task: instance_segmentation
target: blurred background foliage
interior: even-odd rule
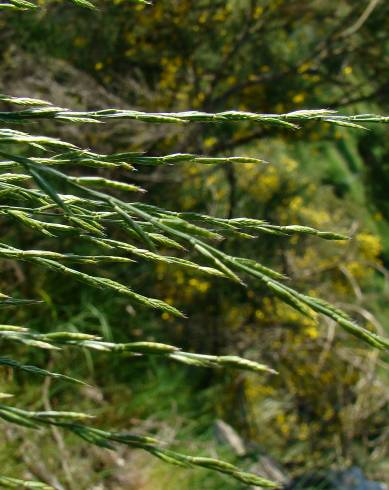
[[[248,291],[232,284],[191,275],[175,268],[139,263],[133,267],[105,266],[102,272],[184,309],[190,319],[184,321],[129,306],[123,298],[108,296],[30,266],[8,262],[1,265],[1,284],[16,289],[26,297],[43,298],[45,305],[3,312],[4,323],[25,324],[40,331],[69,329],[95,333],[116,341],[144,339],[170,342],[190,350],[214,354],[235,353],[267,362],[281,374],[267,377],[193,370],[160,361],[152,362],[92,353],[39,354],[20,348],[25,359],[39,355],[41,364],[54,365],[71,375],[87,378],[95,387],[73,394],[47,382],[43,391],[22,375],[17,375],[16,399],[33,408],[63,404],[96,414],[102,425],[156,432],[190,450],[239,458],[249,467],[260,453],[272,456],[294,477],[314,471],[360,466],[369,477],[389,482],[388,372],[383,358],[337,331],[333,322],[321,318],[318,325],[281,303],[261,287]],[[2,14],[0,21],[0,81],[3,93],[44,98],[59,106],[90,110],[112,106],[153,111],[190,110],[220,111],[234,109],[273,113],[303,108],[333,108],[345,113],[389,113],[389,2],[382,1],[367,13],[368,1],[335,0],[156,0],[152,7],[130,5],[126,0],[100,1],[101,10],[95,13],[53,1],[39,1],[43,8],[35,13]],[[144,150],[150,155],[181,151],[210,155],[249,155],[271,162],[262,166],[186,166],[179,168],[143,168],[133,177],[148,189],[147,201],[174,210],[203,212],[224,217],[252,216],[279,224],[300,224],[351,234],[350,242],[321,242],[311,237],[279,237],[265,234],[252,241],[230,240],[221,246],[239,255],[256,258],[290,276],[297,287],[341,306],[370,328],[389,334],[387,314],[389,247],[389,141],[386,127],[362,131],[311,124],[300,132],[241,125],[150,126],[117,122],[103,127],[35,126],[34,131],[45,131],[101,152]],[[63,489],[239,489],[240,485],[203,472],[187,473],[123,448],[117,455],[82,445],[56,432],[25,437],[24,432],[7,426],[0,456],[3,472],[24,477],[26,463],[31,476],[47,480],[55,472]],[[215,438],[215,421],[221,419],[235,427],[249,449],[242,456]],[[25,246],[44,247],[45,240],[15,227],[4,231]],[[6,390],[11,374],[3,370],[0,379]]]

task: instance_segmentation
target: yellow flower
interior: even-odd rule
[[[295,104],[299,104],[305,101],[305,95],[302,93],[300,93],[293,96],[292,100]]]
[[[203,281],[196,278],[191,278],[189,281],[189,285],[198,291],[202,293],[204,293],[209,289],[210,285],[207,281]]]
[[[262,15],[264,8],[260,6],[257,6],[254,11],[254,18],[257,19]]]
[[[312,324],[310,326],[304,329],[305,334],[312,339],[313,339],[317,338],[319,334],[318,331],[317,326],[318,325]]]
[[[307,63],[303,63],[298,69],[298,72],[302,74],[303,73],[304,73],[311,67],[311,63],[309,62],[305,62]]]
[[[214,137],[209,137],[204,140],[204,145],[206,148],[210,148],[210,147],[214,146],[214,145],[217,141],[218,140]]]
[[[376,259],[380,254],[382,250],[382,246],[379,237],[369,233],[359,233],[356,237],[359,247],[364,256],[368,259]]]

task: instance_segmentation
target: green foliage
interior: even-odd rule
[[[49,249],[21,248],[12,240],[0,244],[0,256],[4,259],[37,265],[98,289],[111,298],[113,292],[123,295],[134,305],[138,304],[160,311],[162,315],[183,317],[183,313],[171,301],[158,299],[136,292],[136,288],[116,279],[115,274],[96,275],[97,268],[104,264],[124,264],[136,271],[134,260],[151,262],[196,274],[230,280],[243,288],[259,283],[265,292],[282,304],[287,304],[314,324],[320,314],[336,323],[349,333],[382,350],[388,350],[388,340],[355,322],[345,311],[313,295],[304,294],[285,284],[285,274],[252,259],[240,257],[226,251],[224,242],[242,240],[250,242],[259,235],[283,239],[315,236],[328,240],[347,240],[343,234],[322,231],[310,226],[269,224],[266,220],[247,218],[218,218],[198,212],[174,212],[157,205],[145,204],[138,193],[135,202],[129,202],[125,196],[128,192],[143,193],[144,189],[127,178],[135,168],[156,168],[179,164],[184,171],[194,165],[224,165],[234,169],[243,165],[260,166],[264,160],[251,157],[198,156],[191,153],[180,153],[163,156],[152,156],[138,152],[125,152],[106,154],[90,151],[57,138],[32,135],[15,129],[3,128],[0,132],[1,157],[0,168],[5,171],[0,177],[1,195],[4,203],[0,208],[0,213],[7,222],[42,238]],[[37,99],[0,96],[6,108],[0,115],[3,124],[23,124],[41,121],[98,124],[126,120],[160,124],[215,123],[233,132],[232,123],[243,124],[246,129],[253,126],[298,129],[298,125],[323,122],[329,125],[360,129],[362,123],[388,123],[388,118],[374,115],[344,116],[328,110],[305,110],[273,114],[260,114],[243,111],[209,112],[152,112],[109,109],[77,112],[56,107]],[[12,325],[3,325],[0,329],[1,338],[52,351],[67,345],[135,356],[160,356],[193,366],[234,368],[264,373],[275,371],[262,364],[235,356],[194,354],[160,342],[108,342],[95,335],[70,332],[41,333]],[[84,414],[60,411],[27,411],[3,405],[0,414],[7,421],[30,427],[51,425],[65,429],[93,444],[109,448],[112,441],[143,449],[167,462],[187,466],[199,466],[221,472],[248,484],[272,486],[271,482],[240,470],[235,466],[215,459],[188,456],[166,449],[153,439],[97,429],[63,419],[88,417]],[[3,357],[0,362],[10,368],[68,380],[73,379],[33,366],[28,366]],[[1,307],[30,301],[3,295]],[[6,106],[15,104],[28,107],[21,110],[8,110]],[[17,480],[4,477],[1,483],[11,485]],[[84,174],[94,168],[95,175]],[[67,166],[74,167],[69,173]],[[190,254],[191,259],[181,256]]]
[[[302,226],[270,226],[262,221],[247,219],[220,220],[195,214],[180,215],[158,208],[138,203],[129,203],[117,197],[83,186],[83,178],[70,176],[41,163],[37,163],[28,157],[1,151],[1,155],[8,159],[3,164],[9,167],[11,161],[28,173],[21,179],[30,176],[36,185],[36,189],[26,188],[17,183],[10,184],[8,173],[0,185],[5,195],[13,199],[27,201],[23,207],[2,205],[2,211],[23,224],[55,238],[54,229],[58,233],[62,228],[55,225],[69,226],[71,232],[98,245],[112,249],[129,251],[142,258],[150,258],[187,266],[191,269],[222,276],[244,284],[238,273],[245,274],[261,281],[277,296],[304,315],[312,316],[313,312],[321,313],[333,319],[343,328],[374,346],[383,349],[388,348],[388,341],[354,323],[347,314],[325,302],[299,293],[275,279],[277,273],[255,262],[231,256],[208,244],[206,239],[217,240],[237,233],[241,235],[247,230],[286,234],[313,234],[326,239],[334,240],[345,239],[341,235],[325,232]],[[141,304],[180,316],[181,312],[165,302],[136,293],[126,286],[107,278],[94,276],[61,264],[62,260],[80,263],[97,263],[101,261],[117,260],[127,262],[126,257],[104,256],[85,256],[47,251],[20,250],[3,243],[0,253],[3,258],[29,261],[70,276],[95,287],[123,294]],[[95,339],[73,339],[71,333],[63,333],[74,343],[91,348],[105,348],[109,350],[166,354],[175,359],[191,364],[228,366],[259,371],[266,368],[255,363],[234,357],[201,356],[182,352],[173,347],[160,344],[101,344]],[[122,226],[130,232],[130,236],[140,239],[155,249],[150,232],[158,232],[194,248],[197,253],[209,260],[215,269],[207,269],[192,262],[171,258],[105,238],[112,224]],[[184,456],[160,449],[142,440],[141,447],[168,462],[203,466],[227,473],[244,482],[264,486],[268,484],[265,480],[240,472],[234,466],[214,460]],[[5,137],[4,143],[11,146],[27,145],[47,153],[67,145],[61,141],[43,137],[33,138],[17,133],[15,137],[12,131],[2,130]],[[59,426],[71,430],[90,442],[109,447],[108,439],[122,442],[122,436],[105,433],[78,425],[60,422]],[[2,333],[31,345],[50,347],[50,336],[29,336],[12,326],[8,329],[4,325]],[[51,117],[58,114],[58,110],[39,109],[2,113],[2,121],[15,122],[20,117],[24,120],[30,117]],[[2,417],[9,421],[32,427],[42,417],[12,408],[2,412]],[[44,375],[61,376],[35,367],[21,365],[15,361],[1,359],[3,365]],[[298,113],[279,117],[272,115],[272,121],[283,121],[285,117],[298,121],[311,117],[318,118],[320,111]],[[68,120],[81,122],[98,117],[97,113],[71,113]],[[91,153],[72,148],[71,164],[81,163]],[[69,185],[76,195],[64,195],[50,182],[49,178],[57,178],[57,187]],[[114,155],[111,160],[105,155],[92,155],[97,167],[100,158],[114,166],[118,158]],[[101,178],[87,178],[88,184],[97,185],[112,181]],[[190,220],[211,223],[217,228],[210,229],[193,224]],[[127,164],[133,166],[132,156],[122,154],[119,158]],[[151,121],[164,122],[165,115],[151,115]],[[116,183],[112,189],[127,190],[128,184]],[[238,119],[245,118],[246,114],[234,113],[233,117]],[[267,121],[266,116],[258,116],[255,120],[260,122]],[[207,116],[208,120],[217,120],[220,116]],[[106,111],[112,114],[124,114],[118,111]],[[192,116],[185,115],[185,120],[192,121]],[[35,215],[42,215],[41,220],[34,219]],[[58,154],[53,158],[63,158],[63,154]],[[51,415],[47,420],[51,421],[56,415]],[[127,443],[136,445],[130,438]],[[61,340],[61,333],[54,337]],[[54,222],[60,219],[65,223]]]

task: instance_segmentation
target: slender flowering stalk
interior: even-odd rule
[[[0,325],[0,338],[12,341],[16,341],[32,347],[51,350],[60,350],[61,347],[66,346],[76,347],[119,354],[128,354],[136,356],[148,355],[152,355],[174,360],[186,364],[198,367],[217,368],[219,367],[245,370],[258,373],[263,372],[277,374],[274,370],[265,365],[236,356],[220,356],[208,355],[185,352],[177,347],[161,343],[151,342],[141,342],[119,343],[105,342],[98,336],[76,332],[56,332],[45,334],[35,333],[23,327],[11,325]],[[44,371],[36,374],[49,375],[55,378],[55,373],[51,373]],[[18,369],[25,368],[17,365],[5,364]]]
[[[264,114],[241,111],[226,111],[218,113],[211,113],[195,111],[164,113],[150,113],[133,110],[108,109],[93,111],[82,111],[78,112],[47,105],[40,107],[33,106],[23,110],[17,110],[10,112],[0,112],[0,121],[8,123],[19,123],[33,120],[50,119],[81,123],[97,123],[115,119],[125,119],[151,123],[187,123],[191,122],[210,123],[249,122],[258,124],[279,126],[291,129],[298,129],[300,124],[310,121],[319,121],[352,128],[365,129],[360,123],[389,123],[389,117],[370,114],[355,115],[351,116],[339,115],[337,111],[317,109],[296,111],[279,114]]]
[[[55,490],[53,487],[42,482],[36,481],[29,481],[17,479],[11,477],[5,476],[0,475],[0,487],[5,488],[24,489],[47,490]]]
[[[77,384],[87,384],[82,381],[72,377],[65,375],[49,371],[35,366],[22,364],[14,360],[6,358],[0,357],[0,366],[4,366],[10,368],[45,377],[50,377],[59,380],[61,380]]]
[[[280,283],[281,275],[259,263],[242,258],[229,256],[209,244],[207,240],[220,240],[227,236],[256,237],[252,233],[258,232],[282,235],[297,234],[307,234],[330,240],[341,240],[348,239],[344,235],[320,231],[309,227],[297,225],[281,226],[269,224],[262,220],[242,218],[227,220],[194,213],[177,213],[138,203],[131,203],[92,188],[100,185],[120,191],[134,188],[129,185],[98,177],[80,178],[69,175],[54,168],[17,155],[0,152],[4,156],[22,167],[28,173],[21,176],[30,175],[40,190],[38,194],[22,188],[23,194],[34,200],[38,198],[45,211],[51,206],[63,213],[63,218],[69,222],[67,231],[83,230],[82,237],[104,247],[132,254],[147,260],[166,262],[203,272],[226,277],[244,285],[243,275],[249,275],[262,282],[278,297],[303,314],[312,317],[314,312],[324,314],[335,320],[344,329],[374,346],[384,350],[388,348],[388,341],[339,315],[328,307]],[[2,250],[1,255],[24,260],[29,260],[74,277],[96,287],[110,289],[127,295],[137,302],[177,315],[182,315],[174,307],[156,299],[142,297],[125,286],[108,279],[94,277],[64,265],[53,259],[87,261],[103,261],[101,256],[86,257],[68,256],[64,254],[48,257],[48,252],[30,251]],[[155,233],[179,244],[184,241],[213,266],[204,267],[183,259],[167,257],[156,252],[155,239],[150,236]],[[45,234],[54,234],[55,229],[60,232],[62,225],[38,220],[24,210],[1,208],[0,213],[4,213]],[[121,225],[131,237],[142,241],[146,248],[139,248],[127,243],[105,239],[109,222]],[[73,198],[63,198],[46,178],[54,178],[73,187],[81,203],[76,206]],[[15,192],[20,186],[10,183],[8,178],[1,184],[6,192]],[[175,155],[167,160],[183,161],[187,156]],[[54,143],[50,140],[45,143],[43,137],[40,144],[47,148]],[[308,114],[300,111],[292,116],[308,118]],[[84,154],[81,150],[71,153],[73,159]],[[17,144],[25,143],[26,137],[21,140],[17,137],[12,143]],[[43,210],[41,205],[33,211]],[[138,155],[134,158],[146,158]],[[130,160],[135,155],[129,154]]]
[[[0,10],[23,11],[34,10],[40,7],[42,4],[31,1],[25,0],[8,0],[0,2]],[[96,2],[87,0],[67,0],[68,3],[72,3],[74,5],[92,10],[97,9]],[[144,0],[128,0],[128,3],[138,4],[151,5],[151,2]],[[35,99],[27,99],[32,101]]]
[[[244,287],[259,283],[292,308],[316,321],[319,314],[330,318],[346,331],[377,349],[389,350],[389,341],[354,322],[345,312],[321,299],[310,297],[285,284],[284,275],[255,260],[229,255],[218,247],[219,242],[231,238],[254,240],[262,233],[286,237],[292,235],[308,235],[327,240],[348,240],[345,235],[294,224],[281,227],[253,217],[226,219],[195,213],[172,211],[127,198],[145,191],[131,181],[131,174],[137,167],[189,164],[212,165],[263,164],[263,159],[240,157],[209,157],[183,153],[153,157],[139,152],[129,152],[107,155],[80,148],[61,139],[29,134],[19,130],[0,127],[0,219],[5,222],[12,222],[50,240],[56,250],[20,249],[2,240],[0,247],[0,259],[24,262],[48,269],[109,293],[125,295],[133,303],[182,317],[183,313],[166,302],[139,294],[126,284],[85,271],[85,266],[119,262],[130,269],[135,261],[144,260],[182,268],[189,273],[200,273],[220,279],[233,281]],[[272,125],[295,130],[306,121],[315,121],[361,129],[361,123],[388,123],[389,118],[373,115],[343,116],[329,110],[311,110],[290,112],[285,114],[256,114],[247,112],[229,111],[214,114],[202,112],[158,113],[111,109],[100,111],[77,112],[56,107],[37,99],[2,96],[0,101],[15,107],[13,111],[0,111],[0,123],[9,125],[44,120],[103,124],[119,118],[152,123],[239,123]],[[268,488],[277,488],[278,484],[244,471],[228,463],[210,458],[188,456],[167,449],[159,442],[151,438],[101,430],[83,424],[89,415],[62,411],[30,412],[1,404],[0,417],[5,421],[33,429],[51,425],[72,432],[89,443],[108,448],[120,443],[144,450],[166,462],[187,467],[202,467],[226,474],[243,483]],[[153,342],[135,342],[121,343],[107,342],[97,336],[71,332],[38,333],[16,325],[0,325],[0,338],[35,348],[57,350],[67,347],[100,351],[127,357],[156,356],[195,367],[239,369],[260,373],[275,373],[269,366],[236,356],[217,356],[183,351],[174,346]],[[77,379],[1,356],[0,365],[27,373],[73,383],[83,383]],[[75,244],[90,244],[90,255],[61,251],[62,236],[71,237]],[[37,302],[0,294],[0,307],[20,306]],[[20,480],[0,476],[0,485],[18,489]],[[24,0],[9,0],[12,8],[30,8]],[[38,482],[23,482],[24,488],[51,488]],[[126,173],[126,179],[114,179],[111,173],[118,169]],[[195,258],[187,259],[179,255],[192,251]],[[121,230],[120,238],[112,238],[112,230]],[[82,175],[71,172],[83,168]],[[108,168],[110,176],[103,176]]]
[[[156,439],[151,437],[101,430],[83,424],[78,421],[88,418],[88,414],[69,412],[36,412],[23,410],[5,405],[0,405],[0,417],[9,422],[29,428],[38,429],[45,426],[55,426],[71,432],[90,443],[104,448],[113,449],[115,444],[122,444],[148,452],[168,463],[186,467],[200,467],[210,469],[229,476],[240,482],[264,488],[281,488],[278,484],[254,474],[245,472],[233,465],[217,459],[205,457],[194,457],[167,449]]]

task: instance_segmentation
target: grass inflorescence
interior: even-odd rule
[[[229,255],[217,245],[228,238],[255,239],[263,233],[286,237],[293,235],[308,235],[327,240],[348,240],[346,235],[299,225],[278,226],[260,219],[240,218],[227,219],[195,213],[171,211],[136,200],[136,195],[145,191],[131,182],[131,173],[138,166],[158,166],[188,164],[210,165],[263,164],[263,159],[240,157],[212,157],[181,153],[162,156],[150,156],[136,151],[107,155],[80,148],[60,139],[34,135],[14,129],[0,128],[0,217],[56,242],[56,250],[21,249],[4,242],[0,244],[0,259],[27,262],[113,294],[125,295],[131,302],[180,317],[185,315],[172,304],[137,293],[128,285],[86,271],[85,266],[111,262],[132,266],[135,261],[150,261],[183,268],[194,274],[203,274],[233,281],[245,288],[257,282],[267,287],[276,297],[315,322],[320,314],[330,318],[346,331],[377,349],[388,350],[389,341],[358,324],[338,307],[300,292],[287,284],[284,275],[255,260]],[[88,112],[76,112],[56,107],[37,99],[19,98],[2,95],[0,101],[17,106],[16,110],[0,112],[0,123],[17,124],[40,120],[65,121],[71,123],[106,123],[116,119],[135,120],[152,123],[246,123],[272,125],[295,130],[307,120],[358,128],[364,123],[387,123],[389,118],[371,115],[343,116],[329,110],[310,110],[290,112],[285,114],[257,114],[246,112],[230,111],[213,114],[201,112],[155,113],[113,109]],[[70,412],[31,412],[4,405],[0,405],[0,418],[32,429],[52,425],[69,431],[92,444],[110,448],[119,443],[142,449],[167,462],[189,467],[202,467],[226,474],[246,484],[275,489],[277,484],[259,476],[244,472],[229,463],[210,458],[188,456],[170,450],[151,438],[100,430],[80,423],[89,415]],[[94,335],[71,332],[54,332],[44,334],[14,325],[0,325],[0,338],[40,349],[60,350],[67,347],[88,349],[132,357],[155,356],[197,367],[241,369],[261,373],[275,373],[270,367],[236,356],[216,356],[182,351],[179,347],[153,342],[113,343]],[[0,364],[12,369],[74,383],[83,383],[71,377],[2,357]],[[72,237],[73,241],[92,245],[98,252],[88,255],[58,251],[63,236]],[[14,298],[1,293],[0,306],[15,306],[36,301]],[[125,170],[129,178],[125,181],[103,175],[107,168],[111,173],[118,169]],[[19,480],[0,476],[0,485],[17,488]],[[15,8],[28,8],[30,2],[9,0]],[[24,488],[51,488],[36,482],[25,482]],[[116,229],[122,230],[128,239],[113,238],[111,232]],[[96,170],[92,175],[75,175],[73,169]],[[192,260],[178,256],[192,250]],[[175,251],[168,255],[166,249]],[[76,2],[88,6],[88,2]]]

